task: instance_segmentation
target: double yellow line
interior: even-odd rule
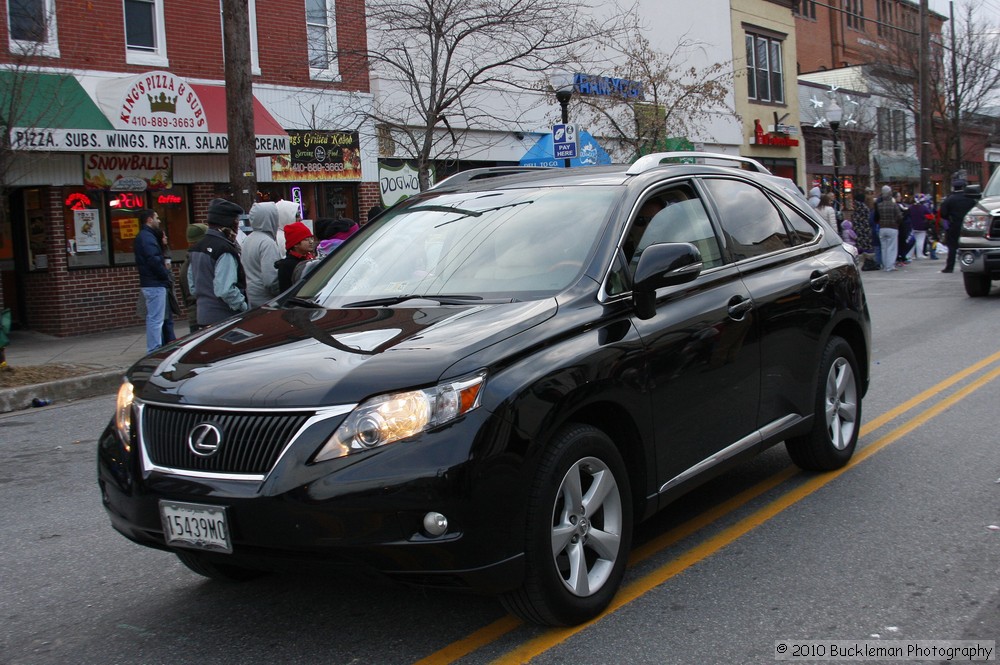
[[[849,464],[839,470],[811,477],[752,514],[624,586],[602,615],[586,623],[572,627],[548,630],[495,660],[494,664],[525,663],[559,644],[719,550],[839,477],[892,443],[919,427],[1000,376],[1000,367],[996,367],[933,404],[902,424],[856,452]],[[636,549],[630,557],[630,567],[686,538],[799,474],[795,467],[789,466],[761,482]],[[449,664],[499,639],[522,625],[521,621],[508,615],[418,661],[416,665],[444,665]],[[950,388],[1000,361],[1000,351],[943,380],[861,427],[861,437],[874,432],[933,398],[938,398]]]

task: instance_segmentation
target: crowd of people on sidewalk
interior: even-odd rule
[[[141,227],[133,246],[140,284],[137,312],[145,321],[147,353],[174,340],[173,316],[181,314],[181,301],[186,309],[190,328],[193,332],[265,303],[289,288],[313,266],[359,229],[359,224],[345,217],[313,220],[311,227],[303,221],[298,204],[288,201],[254,203],[249,213],[250,233],[240,230],[239,218],[245,214],[242,207],[228,199],[216,198],[209,204],[205,222],[189,224],[187,231],[188,249],[184,266],[179,275],[181,299],[176,296],[167,242],[158,214],[148,209],[138,211]],[[369,220],[380,213],[382,208],[375,206],[369,212]]]
[[[844,215],[834,194],[814,187],[810,190],[808,199],[819,215],[837,229],[844,242],[856,247],[863,270],[895,271],[917,260],[926,258],[931,260],[946,259],[942,273],[953,273],[963,218],[975,204],[979,194],[970,188],[964,172],[958,171],[952,177],[952,191],[935,210],[933,199],[928,194],[918,193],[908,200],[888,185],[883,185],[877,198],[872,192],[860,189],[854,193],[849,217]]]

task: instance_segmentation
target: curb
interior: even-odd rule
[[[35,397],[43,397],[54,403],[68,400],[116,393],[126,370],[115,369],[102,372],[38,384],[23,386],[0,390],[0,414],[30,408]]]

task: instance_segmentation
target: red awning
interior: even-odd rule
[[[227,134],[226,90],[224,86],[200,84],[189,84],[200,100],[205,110],[207,122],[207,132],[213,134]],[[287,136],[287,133],[255,96],[253,100],[254,124],[254,132],[257,137]]]

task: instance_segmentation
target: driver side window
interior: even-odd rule
[[[722,252],[704,204],[691,185],[681,184],[658,192],[639,206],[639,211],[627,236],[624,248],[632,274],[643,250],[652,244],[670,242],[686,242],[695,245],[701,254],[705,270],[724,264]]]

